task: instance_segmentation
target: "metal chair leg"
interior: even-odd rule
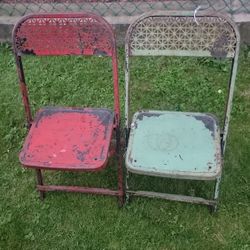
[[[213,199],[217,202],[215,203],[217,204],[213,205],[212,212],[217,212],[218,208],[218,201],[220,189],[221,179],[221,174],[220,176],[216,178],[216,180],[214,192]]]
[[[41,169],[37,169],[36,171],[37,179],[37,184],[43,186],[43,178],[42,174]],[[40,195],[40,199],[43,200],[44,200],[45,196],[45,192],[43,191],[39,191]]]
[[[130,171],[126,170],[125,183],[125,203],[128,204],[129,202],[130,196],[129,195],[129,191],[128,193],[129,189],[128,181],[129,179],[129,172]]]
[[[124,205],[124,194],[123,177],[123,173],[122,162],[120,156],[117,156],[118,164],[118,189],[119,193],[118,200],[118,206],[121,207]]]
[[[123,171],[121,155],[120,134],[120,130],[119,126],[116,130],[116,155],[118,166],[117,175],[118,173],[118,189],[119,193],[118,200],[118,206],[121,207],[124,205],[124,194],[123,177]]]

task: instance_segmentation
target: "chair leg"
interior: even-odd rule
[[[215,185],[214,194],[213,198],[216,202],[216,203],[213,207],[213,212],[216,212],[218,209],[218,201],[220,189],[221,179],[221,175],[218,177],[217,177]]]
[[[125,198],[126,196],[125,200],[126,198],[125,202],[126,204],[129,203],[129,197],[130,199],[129,192],[127,192],[129,189],[129,183],[128,185],[129,177],[129,172],[130,171],[126,170],[125,183]]]
[[[121,155],[120,135],[120,130],[119,126],[116,130],[116,151],[118,167],[118,192],[119,190],[118,203],[119,207],[122,207],[124,204],[124,194],[123,177],[123,171]]]
[[[128,142],[129,138],[130,129],[126,128],[125,131],[125,146],[127,147],[128,146]]]
[[[41,169],[37,169],[36,172],[37,180],[37,184],[43,186],[43,178],[42,174]],[[44,200],[45,196],[45,191],[39,191],[40,195],[40,199],[43,200]]]
[[[119,203],[119,207],[122,207],[124,204],[124,193],[123,178],[123,173],[122,162],[119,156],[118,162],[119,160],[118,165],[118,182],[119,198],[118,196]]]

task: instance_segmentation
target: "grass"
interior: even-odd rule
[[[250,155],[250,70],[250,60],[245,49],[241,54],[229,138],[226,152],[219,210],[218,214],[211,215],[205,206],[186,204],[146,198],[134,198],[126,207],[119,209],[115,198],[80,194],[56,193],[48,193],[44,202],[40,202],[35,187],[34,171],[21,168],[17,157],[26,133],[23,109],[19,92],[13,56],[9,47],[4,43],[0,48],[0,82],[1,86],[0,97],[1,102],[0,109],[0,150],[1,154],[0,173],[0,249],[250,249],[250,173],[249,169]],[[136,58],[132,64],[132,111],[142,108],[214,112],[218,117],[222,117],[229,63],[225,61],[218,62],[210,59]],[[93,106],[112,107],[112,91],[110,61],[105,58],[86,59],[81,57],[43,58],[26,57],[24,63],[27,75],[26,79],[29,87],[31,104],[33,112],[44,105]],[[82,174],[46,172],[46,183],[55,183],[97,185],[109,187],[116,187],[116,174],[115,167],[112,161],[103,173],[95,174]],[[139,187],[164,191],[172,191],[207,196],[211,184],[203,185],[205,182],[175,181],[136,176]],[[123,68],[124,54],[120,50],[120,92],[123,117],[124,115],[124,77]],[[95,62],[96,67],[91,66]]]

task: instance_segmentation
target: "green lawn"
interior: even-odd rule
[[[23,111],[12,53],[7,45],[0,45],[0,82],[1,86],[0,97],[0,150],[1,154],[0,171],[0,249],[136,249],[250,249],[250,113],[250,60],[247,49],[241,51],[240,62],[229,136],[226,152],[219,210],[218,214],[209,214],[208,207],[146,198],[133,198],[129,204],[121,209],[117,208],[117,198],[68,193],[48,193],[44,202],[41,202],[35,188],[34,172],[22,168],[17,158],[26,132]],[[221,118],[223,113],[229,63],[225,61],[218,62],[209,59],[171,58],[136,58],[132,64],[132,109],[145,108],[176,110],[203,111],[214,113]],[[24,63],[27,74],[26,78],[29,88],[32,110],[36,110],[43,105],[58,105],[104,107],[112,107],[112,90],[110,62],[107,58],[55,57],[44,57],[40,58],[26,57]],[[208,196],[213,183],[168,180],[137,176],[132,179],[133,185],[137,179],[137,186],[146,189]],[[103,173],[95,174],[84,173],[80,174],[68,173],[46,172],[45,183],[54,183],[82,185],[95,185],[110,187],[116,187],[116,171],[112,161]],[[123,117],[124,115],[124,54],[120,50],[120,92]]]

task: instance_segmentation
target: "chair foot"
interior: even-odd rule
[[[211,214],[217,213],[218,211],[218,205],[216,201],[216,204],[212,205],[209,206],[209,210]]]
[[[36,169],[37,180],[37,184],[39,185],[43,185],[43,178],[42,173],[40,169],[38,169],[37,171]],[[38,191],[40,195],[40,199],[42,202],[45,198],[45,191],[38,190],[40,189],[37,187]]]
[[[123,196],[118,196],[118,207],[121,208],[124,206],[124,196],[122,195]]]
[[[45,192],[43,191],[38,191],[40,196],[40,200],[43,201],[44,201],[44,200],[46,196]]]
[[[217,178],[215,183],[214,196],[213,194],[213,199],[215,202],[216,203],[212,205],[210,209],[211,211],[209,212],[214,213],[216,213],[218,210],[218,201],[220,189],[221,179],[221,175],[218,177]]]
[[[128,192],[126,192],[125,197],[125,203],[124,201],[125,205],[128,205],[130,202],[130,198],[131,198]]]

